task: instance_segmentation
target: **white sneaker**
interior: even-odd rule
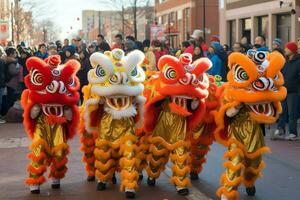
[[[272,133],[271,134],[271,138],[272,140],[275,139],[273,140],[278,139],[284,139],[284,131],[281,129],[277,129]]]
[[[223,194],[221,196],[221,200],[228,200],[226,196]]]
[[[2,119],[0,119],[0,124],[2,124],[6,123],[6,121]]]
[[[290,133],[289,135],[285,137],[286,140],[293,141],[297,140],[297,135]]]

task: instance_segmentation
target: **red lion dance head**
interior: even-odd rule
[[[35,127],[35,120],[31,119],[30,114],[31,109],[35,105],[41,106],[42,110],[41,112],[46,116],[49,123],[62,123],[66,122],[65,112],[65,108],[71,109],[73,118],[71,122],[67,124],[68,128],[68,132],[67,137],[69,138],[73,136],[75,132],[79,117],[78,111],[76,105],[79,99],[79,94],[78,92],[80,84],[76,74],[80,67],[80,63],[75,60],[69,60],[66,64],[60,65],[60,56],[51,56],[44,60],[34,57],[29,58],[26,63],[29,74],[25,78],[25,85],[29,88],[22,93],[22,104],[24,108],[24,124],[30,137],[32,138]]]
[[[172,56],[164,56],[158,61],[159,74],[150,79],[146,84],[145,92],[144,93],[147,98],[147,101],[145,105],[146,110],[145,119],[145,131],[152,131],[155,125],[161,108],[160,103],[166,99],[169,99],[169,106],[172,112],[187,117],[188,126],[188,130],[193,130],[202,120],[206,110],[205,100],[208,96],[209,78],[205,72],[211,67],[211,62],[206,58],[202,58],[196,61],[192,64],[191,54],[184,54],[178,59]]]

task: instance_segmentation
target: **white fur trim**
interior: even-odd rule
[[[143,126],[144,120],[144,105],[146,101],[146,98],[142,96],[137,96],[136,99],[136,103],[138,108],[139,116],[139,120],[136,124],[136,128],[141,128]]]
[[[31,185],[29,186],[30,190],[30,191],[39,190],[40,188],[40,186],[38,185]]]
[[[94,105],[100,104],[99,103],[99,99],[93,98],[87,100],[84,106],[84,115],[83,115],[85,122],[85,128],[88,133],[90,133],[95,129],[90,126],[90,115],[89,106]]]
[[[133,105],[131,105],[131,106],[123,110],[116,110],[111,108],[107,106],[106,105],[104,109],[107,113],[111,114],[113,119],[120,119],[128,117],[132,117],[136,115],[137,113],[136,107]]]
[[[99,96],[111,96],[120,95],[133,96],[137,96],[142,93],[144,89],[144,85],[143,84],[139,84],[135,86],[123,85],[119,85],[103,86],[93,85],[91,89],[91,92],[98,95]]]
[[[97,65],[99,65],[105,69],[106,70],[110,70],[111,73],[113,73],[113,69],[112,60],[111,62],[110,58],[103,54],[98,52],[93,53],[90,57],[90,61],[93,68],[97,67]]]
[[[144,53],[138,50],[135,50],[131,52],[126,56],[124,58],[122,61],[123,65],[125,68],[127,73],[131,73],[131,71],[141,63],[142,63],[145,57]]]

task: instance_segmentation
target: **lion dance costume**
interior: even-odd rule
[[[144,94],[147,98],[145,106],[145,117],[144,130],[148,136],[147,141],[149,144],[149,150],[147,158],[148,164],[146,168],[148,176],[147,184],[154,187],[157,178],[164,169],[169,157],[173,163],[173,175],[170,180],[176,187],[178,194],[185,195],[189,192],[187,187],[190,182],[188,175],[190,172],[190,149],[191,145],[189,140],[188,133],[195,129],[203,119],[206,109],[205,100],[208,96],[209,78],[205,73],[211,66],[211,62],[205,58],[200,59],[191,65],[191,54],[183,54],[180,59],[170,56],[164,56],[159,60],[158,65],[160,72],[156,75],[152,76],[151,80],[148,80]]]
[[[26,63],[29,75],[25,77],[25,83],[28,89],[25,90],[22,95],[22,105],[24,108],[24,125],[29,136],[33,140],[30,147],[31,153],[27,156],[32,160],[28,167],[29,177],[26,182],[30,187],[31,193],[39,193],[41,184],[45,182],[45,178],[43,175],[49,165],[50,167],[50,173],[49,175],[52,179],[52,189],[60,188],[60,181],[64,176],[67,170],[67,155],[69,151],[67,140],[73,137],[76,131],[79,120],[79,113],[76,105],[79,99],[78,89],[80,85],[76,74],[80,67],[79,61],[71,60],[64,65],[60,65],[60,56],[52,56],[44,61],[36,57],[29,58]]]
[[[137,130],[142,127],[143,121],[143,110],[145,99],[142,95],[144,88],[143,83],[145,79],[145,75],[140,65],[144,59],[144,55],[140,50],[133,51],[124,57],[124,52],[120,49],[115,49],[112,51],[103,53],[94,53],[90,58],[93,69],[89,71],[88,75],[89,85],[84,88],[85,101],[83,111],[84,129],[81,140],[83,144],[82,150],[85,152],[83,160],[86,162],[87,173],[91,178],[94,174],[98,180],[97,190],[105,190],[107,182],[115,181],[114,172],[121,170],[121,185],[120,189],[125,192],[127,198],[134,198],[137,187],[137,181],[139,177],[138,170],[139,158],[138,160],[137,144],[138,140],[137,135]]]
[[[221,107],[216,115],[217,128],[215,132],[215,138],[224,145],[229,148],[224,157],[229,160],[224,163],[226,170],[221,179],[221,186],[217,192],[221,199],[228,199],[233,200],[238,199],[238,186],[242,183],[245,185],[247,194],[251,196],[255,195],[255,182],[265,165],[262,159],[262,154],[269,152],[269,148],[265,146],[264,138],[260,123],[274,123],[281,111],[281,106],[280,102],[286,97],[286,89],[282,86],[284,81],[280,71],[284,64],[284,59],[282,55],[276,52],[268,54],[264,52],[251,50],[245,55],[238,53],[232,53],[229,57],[229,66],[230,70],[227,76],[228,82],[224,84],[224,89]]]

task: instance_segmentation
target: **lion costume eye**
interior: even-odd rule
[[[241,66],[237,65],[235,68],[234,73],[234,78],[237,82],[241,82],[246,81],[250,78],[249,77],[247,73]]]
[[[137,67],[133,67],[135,68],[131,71],[131,76],[135,77],[136,76],[138,75]]]
[[[37,86],[41,86],[43,83],[43,79],[42,75],[38,70],[34,69],[31,74],[30,79],[31,77],[31,83]]]
[[[171,67],[167,67],[164,73],[164,76],[168,79],[176,79],[177,75],[175,69],[174,69]]]
[[[96,70],[95,72],[98,77],[104,77],[106,74],[105,70],[104,69],[104,68],[99,65],[97,65]]]
[[[71,77],[68,84],[70,87],[74,87],[75,86],[75,82],[74,77]]]

